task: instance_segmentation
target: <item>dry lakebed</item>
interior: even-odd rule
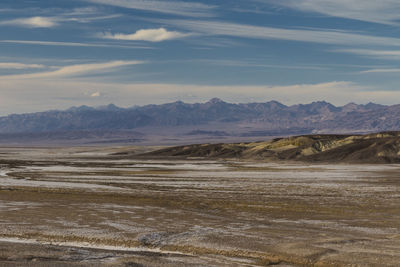
[[[0,148],[0,266],[269,266],[400,266],[400,165],[342,164],[322,164],[279,162],[271,163],[256,161],[190,159],[186,160],[131,158],[115,155],[127,148],[117,147],[77,147],[73,148]]]

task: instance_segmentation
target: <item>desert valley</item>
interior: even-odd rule
[[[253,267],[264,266],[297,267],[400,267],[400,0],[71,0],[0,0],[0,267],[116,266],[135,267]]]
[[[399,204],[400,184],[398,180],[399,164],[386,164],[393,161],[389,157],[399,158],[393,154],[399,133],[388,133],[378,135],[330,137],[303,136],[257,143],[227,144],[222,147],[211,145],[175,147],[162,149],[130,146],[114,147],[1,148],[0,207],[1,212],[0,249],[0,264],[7,267],[16,264],[32,266],[295,266],[352,266],[355,261],[361,266],[397,266],[400,245]],[[369,156],[361,163],[360,152]],[[329,149],[336,158],[324,156]],[[354,146],[362,147],[358,152]],[[379,147],[380,151],[370,150]]]

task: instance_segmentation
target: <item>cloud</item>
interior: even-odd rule
[[[3,21],[0,22],[0,25],[10,25],[22,27],[33,28],[50,28],[54,27],[58,25],[57,20],[54,18],[46,17],[42,17],[36,16],[38,17],[24,18],[20,18],[11,20]]]
[[[213,10],[215,6],[208,5],[201,3],[182,1],[168,1],[146,0],[89,0],[85,0],[89,2],[113,6],[146,11],[156,12],[168,14],[185,16],[196,17],[206,17],[213,16]]]
[[[168,31],[164,28],[161,28],[157,29],[145,29],[139,30],[132,34],[119,34],[121,33],[115,34],[107,33],[102,36],[104,38],[109,39],[122,40],[141,41],[158,42],[175,39],[182,38],[189,36],[191,34],[187,34],[175,31]]]
[[[61,18],[57,19],[60,21],[64,21],[69,22],[69,21],[81,23],[89,23],[93,21],[100,20],[106,20],[121,17],[121,15],[117,14],[113,14],[115,15],[109,15],[93,17],[71,17]]]
[[[383,68],[379,69],[372,69],[359,72],[363,74],[378,73],[400,73],[400,69],[396,68],[392,68],[390,69],[386,68]]]
[[[30,69],[45,68],[45,66],[44,65],[36,64],[29,64],[4,62],[0,62],[0,69]]]
[[[362,56],[370,57],[388,60],[399,60],[400,58],[400,50],[382,50],[362,49],[336,49],[338,50],[333,50],[333,52],[346,53],[354,54]]]
[[[90,95],[92,97],[100,97],[101,95],[101,93],[99,92],[95,92]]]
[[[75,8],[69,11],[68,10],[61,13],[56,16],[58,17],[56,17],[58,21],[64,21],[69,22],[69,21],[81,23],[89,23],[93,21],[102,20],[106,20],[120,17],[123,15],[119,14],[113,14],[105,13],[100,9],[96,7],[92,6],[88,7],[83,7]]]
[[[368,35],[364,35],[348,31],[329,30],[319,29],[289,29],[269,27],[258,26],[216,21],[192,20],[157,20],[160,22],[172,25],[205,35],[213,35],[226,36],[257,39],[297,41],[327,44],[353,45],[361,45],[400,46],[400,38],[384,37],[380,37]]]
[[[397,24],[400,19],[400,2],[396,0],[378,0],[380,1],[372,0],[271,0],[267,1],[263,0],[258,0],[258,2],[274,3],[275,4],[306,12],[313,12],[334,17],[338,17],[369,22],[384,24]]]
[[[89,23],[93,21],[111,19],[116,18],[122,16],[119,14],[100,14],[98,10],[94,8],[79,8],[75,9],[70,12],[66,12],[62,13],[49,17],[38,16],[26,18],[19,18],[8,20],[0,21],[0,25],[8,25],[21,27],[32,28],[52,28],[58,26],[61,22],[66,22]]]
[[[92,43],[87,43],[67,42],[63,42],[45,41],[23,40],[0,40],[0,43],[22,44],[31,45],[35,45],[56,46],[61,46],[82,47],[97,47],[116,48],[137,49],[150,49],[152,48],[147,46],[119,45],[110,44]]]
[[[68,10],[63,13],[63,15],[68,16],[78,16],[89,17],[94,15],[96,16],[100,14],[102,14],[102,10],[94,6],[86,6],[84,7],[79,7],[73,8],[73,9],[68,11]]]
[[[214,59],[201,59],[197,60],[190,60],[190,63],[196,63],[196,62],[200,63],[223,66],[232,67],[240,67],[261,68],[284,69],[295,69],[306,70],[304,69],[313,70],[328,70],[326,69],[328,68],[314,65],[294,65],[296,64],[288,65],[266,64],[262,62],[246,60],[234,60]]]
[[[140,64],[145,63],[142,61],[112,61],[110,62],[100,63],[84,64],[65,66],[53,71],[39,72],[40,73],[22,74],[12,75],[0,76],[0,78],[5,79],[32,79],[53,78],[72,77],[96,73],[97,72],[108,70],[124,66]]]

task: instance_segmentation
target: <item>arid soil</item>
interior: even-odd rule
[[[363,164],[367,163],[371,164],[400,163],[400,132],[383,132],[363,135],[312,135],[296,136],[285,138],[278,138],[267,141],[239,143],[201,144],[170,147],[146,153],[140,156],[152,158],[156,157],[160,158],[164,157],[175,158],[186,158],[199,157],[217,159],[247,159],[269,161],[295,161],[313,163],[359,163]]]
[[[398,266],[400,257],[400,165],[372,165],[284,163],[269,163],[227,160],[199,160],[132,159],[123,157],[134,151],[141,153],[146,148],[4,148],[0,149],[0,266],[226,266]]]

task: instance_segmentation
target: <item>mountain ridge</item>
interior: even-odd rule
[[[245,103],[229,103],[215,98],[203,103],[185,103],[181,101],[157,105],[155,104],[125,108],[118,107],[113,104],[97,107],[82,106],[74,107],[64,110],[53,110],[34,113],[16,114],[0,117],[0,134],[23,133],[39,133],[93,131],[138,131],[147,134],[162,134],[172,132],[171,136],[178,138],[186,134],[190,135],[207,135],[222,138],[221,133],[226,133],[226,136],[282,136],[303,134],[342,133],[363,133],[400,130],[400,105],[387,106],[373,103],[363,104],[350,103],[343,106],[335,106],[325,101],[318,101],[307,104],[300,104],[288,106],[276,101]]]

